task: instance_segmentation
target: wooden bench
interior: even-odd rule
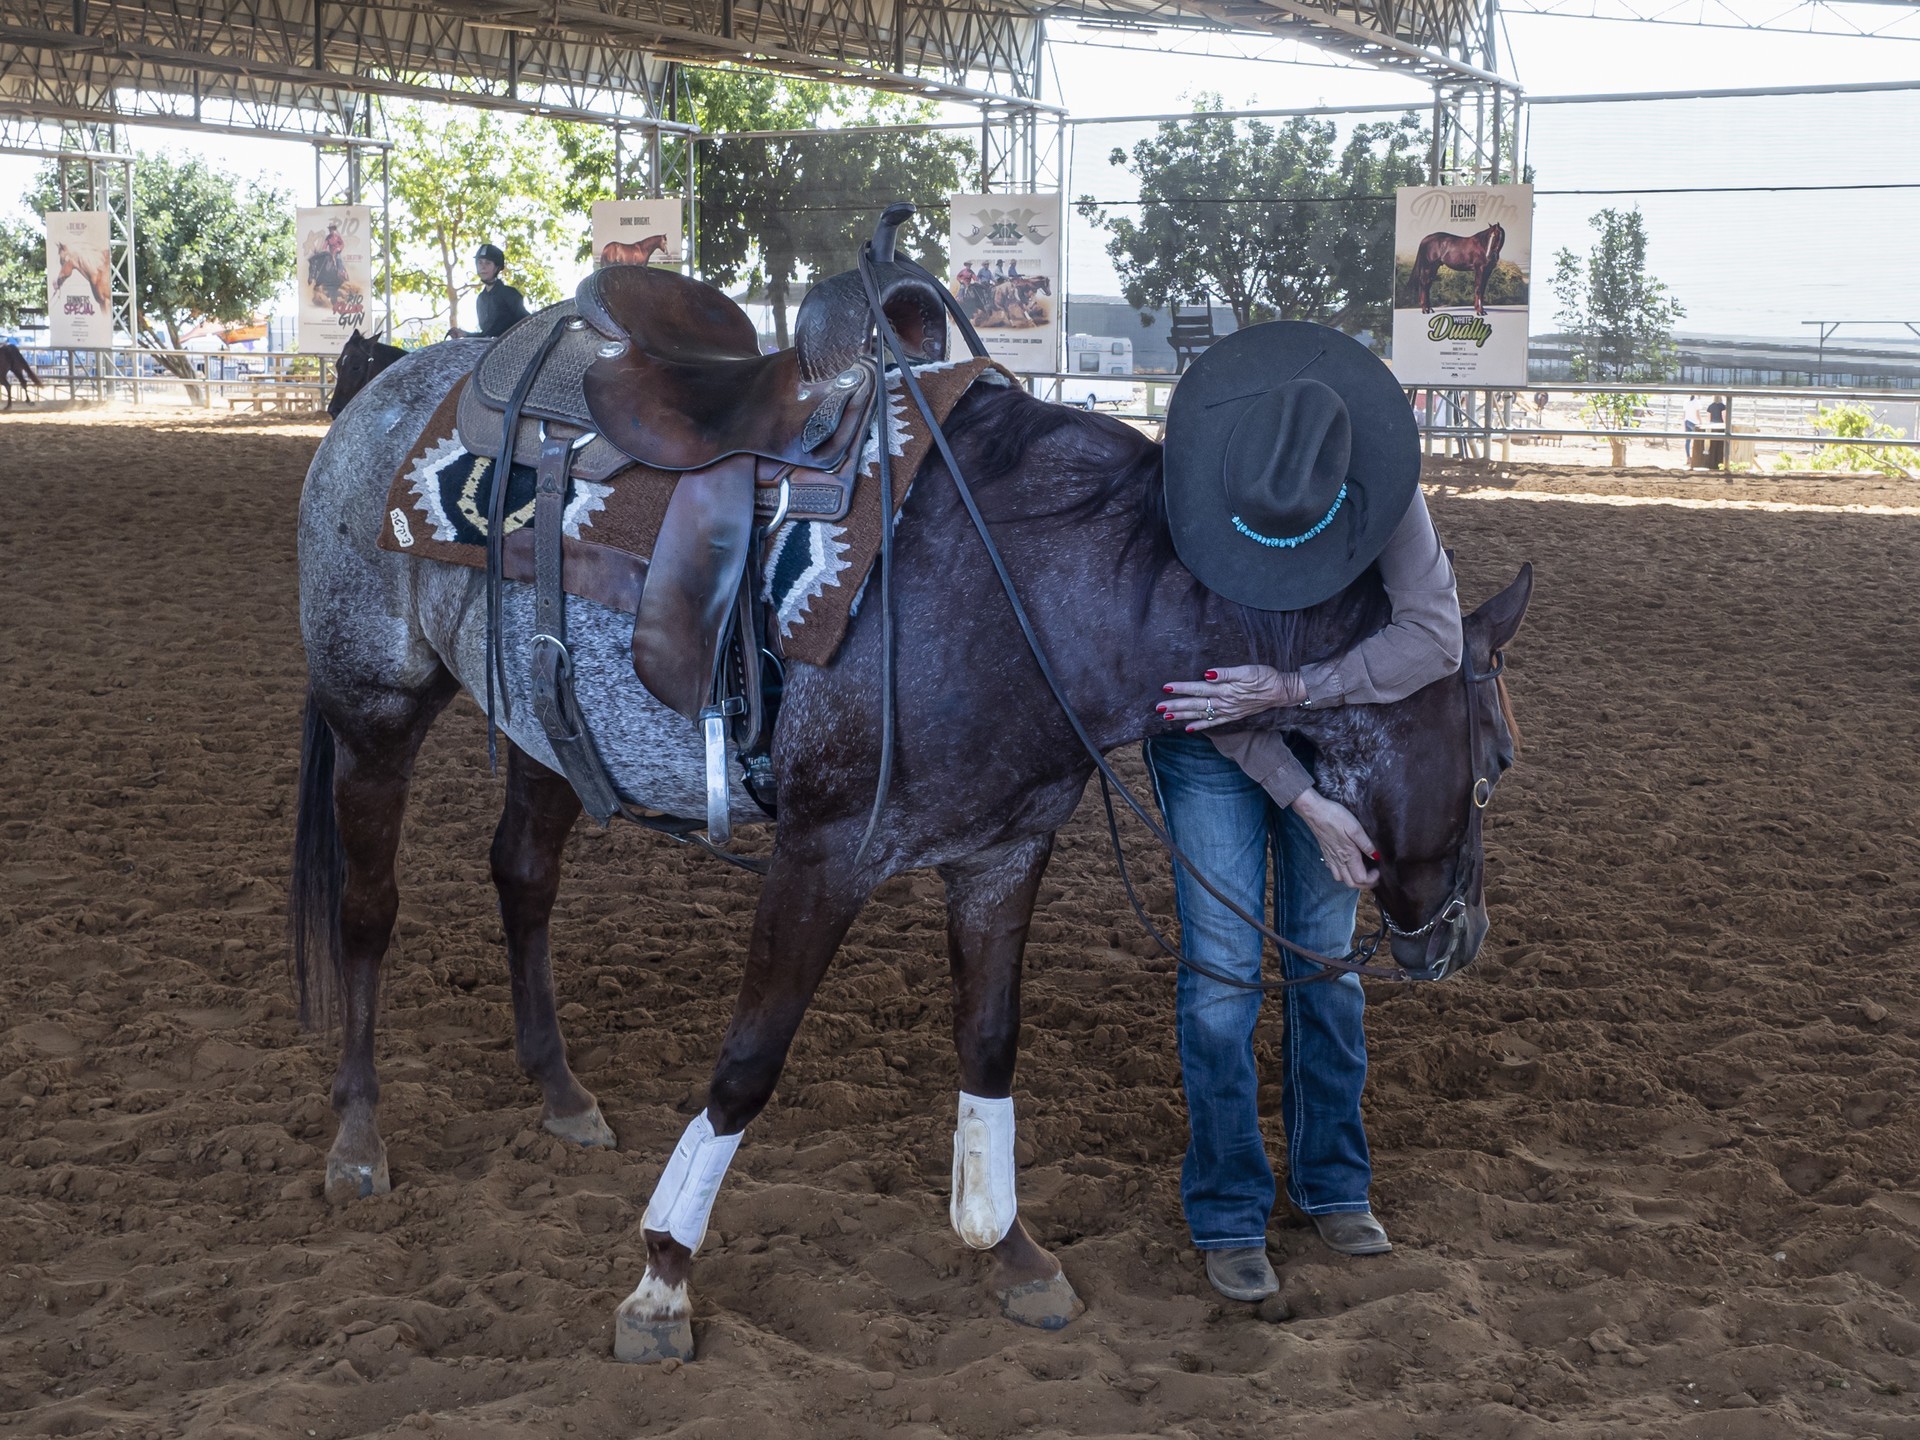
[[[319,410],[325,405],[325,387],[317,382],[297,381],[271,381],[231,382],[215,381],[230,409],[246,409],[257,413],[272,410]]]

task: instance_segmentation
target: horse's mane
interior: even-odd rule
[[[1135,610],[1144,619],[1155,589],[1177,561],[1165,510],[1161,445],[1112,417],[1038,400],[1021,388],[975,385],[956,408],[944,428],[990,523],[1081,523],[1116,515],[1126,526],[1115,567],[1137,560]],[[1391,610],[1376,569],[1370,567],[1352,586],[1320,605],[1301,611],[1268,611],[1230,601],[1186,576],[1208,618],[1222,617],[1242,629],[1253,657],[1284,670],[1342,654],[1386,624]],[[1004,484],[1012,476],[1031,473],[1045,487],[1047,502],[1040,508],[1005,502],[1031,499],[1035,487]],[[1044,445],[1046,465],[1028,468],[1030,453]]]

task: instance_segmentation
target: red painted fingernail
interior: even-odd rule
[[[1163,686],[1164,692],[1170,694],[1174,692],[1174,688],[1170,683]]]
[[[1381,853],[1376,850],[1371,852],[1370,853],[1370,858],[1376,861],[1378,861],[1382,859]]]
[[[1208,681],[1215,681],[1219,678],[1216,670],[1209,670],[1205,672],[1204,678]]]
[[[1196,727],[1192,725],[1189,725],[1185,727],[1187,733],[1193,733]]]

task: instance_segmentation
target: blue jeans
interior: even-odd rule
[[[1269,853],[1274,861],[1272,926],[1291,941],[1322,953],[1343,954],[1352,942],[1359,893],[1332,878],[1310,829],[1292,811],[1276,806],[1256,783],[1202,735],[1152,738],[1145,747],[1158,803],[1174,840],[1215,885],[1250,914],[1264,914]],[[1276,1185],[1260,1130],[1253,1035],[1263,995],[1206,979],[1182,967],[1177,980],[1177,1030],[1191,1132],[1182,1172],[1182,1202],[1196,1248],[1209,1249],[1264,1245]],[[1366,1072],[1363,987],[1357,976],[1346,975],[1282,991],[1281,1097],[1288,1151],[1287,1198],[1308,1215],[1367,1210],[1371,1170],[1360,1105]],[[1186,954],[1241,979],[1261,979],[1263,939],[1175,866],[1176,898]],[[1319,967],[1286,954],[1281,971],[1288,978],[1318,973]]]

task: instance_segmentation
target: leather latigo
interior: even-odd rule
[[[648,560],[612,547],[583,540],[563,538],[566,592],[630,615],[637,612],[648,569]],[[531,584],[537,578],[533,528],[524,526],[507,534],[503,548],[503,572],[507,580]]]

